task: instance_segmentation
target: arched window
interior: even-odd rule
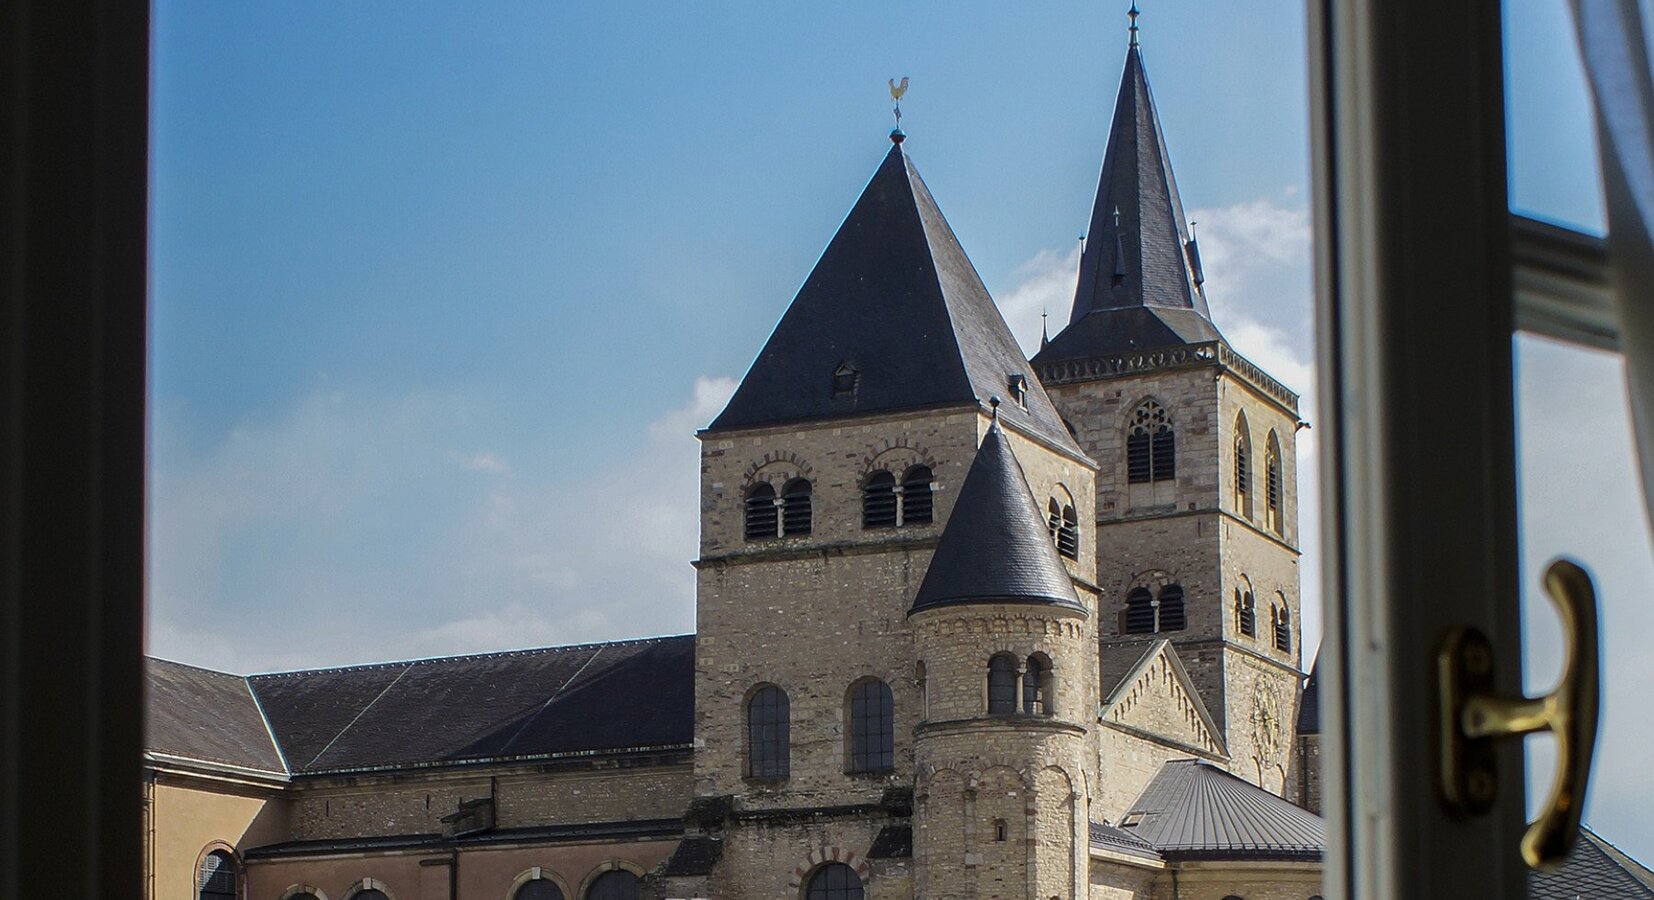
[[[860,879],[856,872],[847,865],[835,862],[825,864],[816,870],[810,878],[806,891],[806,900],[864,900],[864,890]]]
[[[640,890],[640,881],[636,875],[628,871],[617,869],[603,873],[591,883],[586,895],[586,900],[639,900]]]
[[[790,713],[788,696],[779,686],[767,685],[755,692],[747,702],[748,776],[762,778],[786,778],[790,773]]]
[[[1162,632],[1184,630],[1187,626],[1184,605],[1184,591],[1179,585],[1171,584],[1161,589],[1158,600],[1158,626],[1156,630]]]
[[[238,880],[235,860],[229,853],[222,850],[213,850],[202,859],[198,873],[197,886],[199,900],[238,900]]]
[[[902,492],[902,525],[925,524],[933,522],[933,473],[929,467],[921,465],[910,468],[904,476]]]
[[[897,498],[895,477],[889,471],[879,470],[868,475],[863,487],[863,527],[869,529],[897,526]]]
[[[850,716],[851,745],[850,772],[880,772],[894,769],[894,712],[892,691],[887,684],[876,679],[859,682],[851,689]]]
[[[1053,714],[1053,668],[1049,658],[1041,654],[1034,654],[1027,659],[1023,680],[1023,710],[1025,714],[1049,716]]]
[[[1278,534],[1283,533],[1284,521],[1282,513],[1283,493],[1280,446],[1276,433],[1272,430],[1267,437],[1265,463],[1266,473],[1266,510],[1267,527]]]
[[[778,513],[774,488],[766,482],[760,482],[748,490],[745,499],[745,537],[749,540],[774,537],[777,535]]]
[[[1163,408],[1151,399],[1140,405],[1133,415],[1127,434],[1127,481],[1134,484],[1171,480],[1175,479],[1175,433]]]
[[[812,486],[808,480],[800,478],[788,482],[783,491],[782,524],[782,534],[789,536],[810,534],[812,524],[811,494]]]
[[[1237,629],[1243,636],[1256,637],[1255,607],[1253,595],[1249,587],[1244,590],[1240,587],[1236,587],[1234,592]]]
[[[1003,653],[992,657],[989,662],[988,685],[988,712],[992,715],[1007,715],[1014,714],[1017,708],[1018,678],[1016,657]]]
[[[1291,612],[1285,605],[1284,599],[1278,596],[1278,602],[1282,605],[1272,608],[1274,646],[1278,651],[1290,652],[1292,644]]]
[[[1079,554],[1079,533],[1077,512],[1073,506],[1069,505],[1063,507],[1060,514],[1061,518],[1057,536],[1057,548],[1061,556],[1071,559],[1077,559]]]
[[[1057,542],[1062,522],[1062,516],[1061,507],[1056,498],[1051,498],[1048,503],[1048,528],[1053,543]]]
[[[1155,608],[1152,594],[1146,588],[1138,587],[1128,593],[1125,620],[1125,632],[1129,634],[1142,634],[1156,632]]]
[[[376,888],[369,888],[351,895],[350,900],[389,900],[388,894]]]
[[[525,882],[513,895],[513,900],[565,900],[565,896],[555,882],[544,878],[540,878]]]
[[[1237,422],[1236,427],[1240,430],[1235,439],[1234,453],[1235,507],[1237,512],[1244,516],[1251,516],[1251,493],[1250,442],[1245,430],[1245,420],[1242,416]]]

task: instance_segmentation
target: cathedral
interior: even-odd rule
[[[242,677],[151,659],[144,809],[147,898],[214,900],[861,900],[1318,900],[1327,833],[1320,812],[1318,699],[1301,640],[1296,434],[1304,425],[1296,394],[1233,350],[1210,316],[1198,244],[1186,220],[1133,27],[1069,319],[1029,360],[1018,345],[895,130],[882,160],[723,411],[702,433],[695,634]],[[1563,871],[1532,880],[1534,897],[1654,897],[1654,876],[1590,832]]]

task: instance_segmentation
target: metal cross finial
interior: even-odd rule
[[[1130,21],[1129,29],[1130,37],[1130,45],[1135,47],[1139,45],[1138,35],[1139,29],[1137,23],[1137,19],[1140,13],[1134,0],[1128,12],[1128,17]]]
[[[1112,213],[1115,227],[1118,230],[1120,223],[1120,209],[1116,206]]]

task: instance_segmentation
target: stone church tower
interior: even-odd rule
[[[1301,674],[1295,435],[1300,424],[1296,395],[1231,349],[1210,318],[1197,242],[1185,218],[1134,30],[1116,105],[1069,323],[1032,360],[1064,420],[1099,467],[1096,483],[1097,578],[1101,593],[1099,627],[1104,669],[1111,653],[1133,656],[1154,639],[1170,639],[1226,744],[1229,770],[1278,794],[1285,788]]]
[[[816,878],[871,881],[880,895],[910,883],[916,740],[938,682],[915,643],[908,612],[941,534],[965,499],[963,487],[991,418],[990,401],[1001,397],[992,445],[1008,459],[1014,446],[1028,492],[1069,499],[1090,517],[1094,467],[1064,425],[909,158],[897,132],[893,145],[724,410],[703,434],[695,705],[695,801],[689,817],[724,849],[711,886],[714,897],[791,897]],[[1015,618],[1016,628],[1057,629],[1050,639],[1026,633],[1013,642],[1020,668],[1037,649],[1080,691],[1095,689],[1072,622],[1077,616],[1090,636],[1092,612],[1069,587],[1067,609],[1040,619]],[[1055,570],[1087,581],[1096,568],[1094,546],[1085,546]],[[984,717],[990,648],[984,644],[969,683],[981,693]],[[1072,769],[1061,802],[1073,805],[1084,775]],[[1096,703],[1075,694],[1066,713],[1077,718]],[[1006,827],[1025,828],[1026,819],[1011,816]],[[1043,518],[1026,524],[1043,535]],[[970,778],[1000,777],[972,769]],[[993,815],[974,827],[992,829]]]

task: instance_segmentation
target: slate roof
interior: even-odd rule
[[[981,602],[1046,604],[1084,610],[1026,481],[1023,471],[996,419],[988,430],[970,467],[909,614],[938,607]]]
[[[993,396],[1011,400],[1010,376],[1021,375],[1027,387],[1027,411],[1010,402],[1001,411],[1009,426],[1037,435],[1081,459],[1085,457],[1048,398],[974,268],[901,145],[894,144],[813,269],[728,404],[709,428],[709,432],[863,413],[988,402]],[[854,390],[835,395],[833,375],[844,364],[858,372]]]
[[[693,738],[693,635],[251,676],[249,681],[295,774],[410,767],[505,758],[542,757],[561,753],[688,746]]]
[[[1322,818],[1202,760],[1173,760],[1165,763],[1122,819],[1122,829],[1155,847],[1167,859],[1320,860],[1324,855],[1326,847],[1325,823]]]
[[[1534,900],[1579,900],[1583,898],[1614,898],[1618,900],[1654,900],[1654,873],[1632,860],[1621,851],[1588,829],[1582,829],[1580,837],[1569,857],[1557,871],[1549,873],[1528,872],[1528,896]]]
[[[243,678],[152,657],[146,661],[147,696],[146,747],[151,753],[276,775],[286,775],[283,762],[253,695]]]
[[[1297,731],[1300,735],[1320,733],[1320,720],[1318,666],[1312,668],[1303,689],[1297,725]]]
[[[1223,339],[1211,321],[1203,290],[1198,253],[1184,213],[1138,45],[1128,48],[1068,326],[1035,356],[1036,365],[1166,346]]]

